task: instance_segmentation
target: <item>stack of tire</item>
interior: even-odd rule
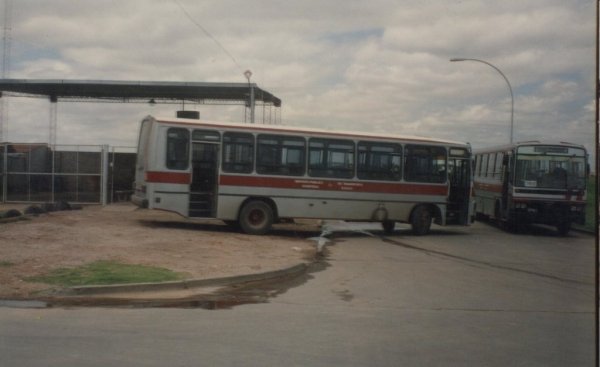
[[[32,205],[26,208],[22,214],[19,210],[14,209],[10,209],[6,211],[0,211],[0,220],[18,218],[24,216],[22,215],[35,216],[51,212],[69,210],[75,210],[83,208],[79,205],[75,205],[71,204],[65,201],[60,201],[52,203],[45,203],[38,205]]]

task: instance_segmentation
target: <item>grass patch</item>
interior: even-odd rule
[[[15,264],[9,261],[0,261],[0,267],[10,267],[15,265]]]
[[[111,261],[97,261],[88,264],[73,268],[61,268],[54,270],[47,274],[39,276],[28,278],[28,281],[40,282],[54,285],[65,286],[105,285],[135,283],[160,282],[179,280],[183,278],[182,274],[174,272],[168,269],[142,265],[136,265],[124,264]]]

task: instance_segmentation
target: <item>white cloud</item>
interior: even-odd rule
[[[252,69],[254,82],[283,99],[282,118],[284,124],[427,135],[469,141],[475,146],[506,141],[509,120],[510,98],[505,81],[491,67],[471,62],[449,63],[451,57],[481,58],[499,67],[511,82],[515,98],[515,137],[570,140],[593,147],[593,114],[589,107],[593,98],[595,5],[588,1],[532,0],[499,2],[488,0],[447,1],[443,0],[371,1],[321,1],[283,2],[268,0],[258,3],[232,0],[218,2],[179,0],[190,16],[236,59],[238,66],[213,40],[187,18],[175,1],[107,0],[74,2],[65,0],[45,1],[21,0],[13,4],[11,77],[20,78],[154,80],[244,82],[243,70]],[[134,142],[139,117],[151,113],[172,114],[177,106],[153,107],[138,105],[70,104],[59,110],[59,142],[84,141],[113,144],[115,130],[119,131],[118,143]],[[33,112],[11,114],[10,140],[32,139],[29,129],[40,129]],[[243,121],[243,108],[199,106],[204,118]],[[39,105],[19,102],[19,111],[40,110]]]

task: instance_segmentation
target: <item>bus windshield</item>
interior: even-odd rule
[[[586,163],[586,158],[584,149],[570,147],[558,146],[526,146],[519,148],[516,159],[515,180],[515,185],[519,187],[555,189],[585,189]]]

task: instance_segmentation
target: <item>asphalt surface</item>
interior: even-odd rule
[[[218,304],[210,311],[188,304],[186,308],[99,308],[61,307],[37,309],[5,308],[0,314],[0,364],[26,366],[94,366],[117,365],[140,366],[178,366],[201,365],[230,366],[531,366],[595,366],[595,356],[594,237],[576,233],[560,238],[552,230],[542,229],[518,235],[506,233],[492,226],[479,223],[470,228],[435,228],[430,236],[414,237],[402,229],[391,236],[374,237],[352,231],[336,234],[325,248],[325,255],[302,275],[276,282],[256,293],[251,289],[239,290],[257,302]]]

